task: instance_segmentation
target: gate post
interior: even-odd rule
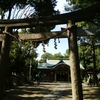
[[[68,26],[68,35],[69,43],[70,57],[70,64],[71,78],[72,90],[72,94],[73,100],[83,100],[82,86],[81,81],[80,71],[79,62],[78,50],[77,43],[77,37],[76,28],[77,28],[74,23],[70,20],[69,20],[67,24]]]
[[[10,36],[8,34],[4,34],[5,36],[3,37],[5,37],[3,41],[2,42],[1,50],[0,55],[0,100],[3,100],[3,95],[5,87],[6,76],[7,68],[9,65],[9,54],[11,39],[10,41]],[[6,33],[8,30],[6,27],[5,29]]]

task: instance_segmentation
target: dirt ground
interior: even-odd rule
[[[6,91],[4,96],[4,100],[72,100],[72,94],[71,85],[70,83],[62,82],[55,82],[51,83],[47,82],[41,82],[40,85],[37,85],[35,82],[35,84],[30,86],[30,85],[27,84],[23,86],[19,86],[13,89],[7,90]],[[88,86],[84,84],[83,85],[83,96],[84,100],[100,100],[100,86]]]

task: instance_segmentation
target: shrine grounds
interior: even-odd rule
[[[34,84],[35,85],[30,85],[26,84],[22,86],[18,86],[13,88],[13,89],[6,90],[4,96],[4,100],[72,100],[72,94],[71,83],[63,82],[51,82],[53,83],[47,82],[41,82],[40,85],[37,85],[36,81]],[[82,100],[100,100],[100,86],[88,86],[88,85],[84,83],[82,84],[83,90],[83,97],[84,99]]]

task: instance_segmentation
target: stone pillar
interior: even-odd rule
[[[79,58],[78,54],[77,39],[76,28],[77,28],[74,23],[70,20],[68,22],[68,31],[67,29],[68,33],[69,44],[70,56],[70,64],[71,78],[72,90],[72,94],[73,100],[83,100],[82,86],[81,83],[80,69],[79,64]]]

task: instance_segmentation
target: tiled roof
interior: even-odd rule
[[[47,60],[46,63],[38,63],[38,69],[50,69],[54,68],[59,65],[62,64],[67,64],[65,65],[70,66],[70,60],[68,59],[63,59],[65,60],[59,59],[50,59],[52,60]],[[80,63],[80,68],[84,69],[83,68],[83,67]]]

